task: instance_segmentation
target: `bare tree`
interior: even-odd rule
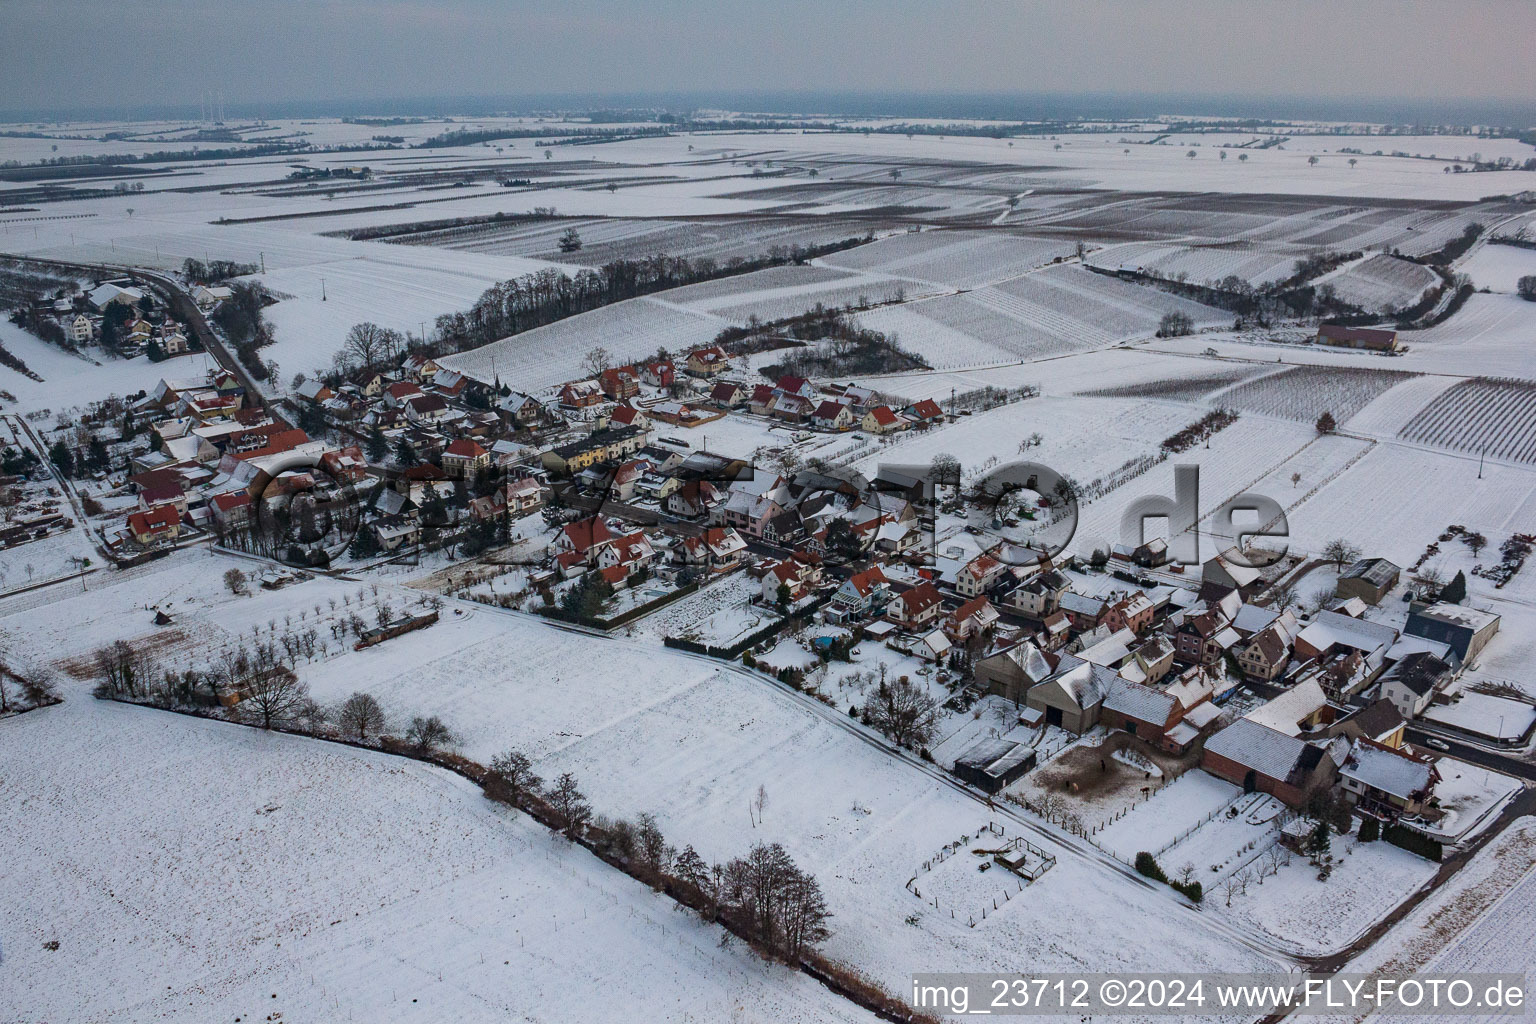
[[[224,583],[231,593],[237,595],[244,593],[247,580],[245,574],[238,568],[232,567],[225,572],[223,576]]]
[[[1221,882],[1221,891],[1225,899],[1225,905],[1230,908],[1234,896],[1238,894],[1239,890],[1239,884],[1235,876],[1230,875]]]
[[[765,808],[768,801],[768,796],[764,785],[760,784],[754,797],[753,803],[759,823],[762,821]]]
[[[882,683],[866,700],[861,713],[863,722],[887,734],[898,746],[922,746],[931,741],[936,725],[938,702],[922,688],[914,684],[904,675],[893,684]]]
[[[265,729],[290,723],[309,713],[311,703],[307,685],[291,671],[277,662],[269,646],[258,657],[258,664],[240,680],[237,691],[242,698],[235,708],[240,717],[258,722]]]
[[[1181,884],[1185,886],[1189,885],[1197,870],[1196,865],[1191,861],[1185,861],[1178,869],[1178,878]]]
[[[363,367],[371,366],[381,358],[392,343],[389,330],[375,323],[363,322],[353,326],[349,331],[344,341],[342,351]]]
[[[602,346],[596,346],[590,350],[582,360],[581,365],[591,376],[595,377],[599,376],[612,365],[612,357],[610,352]]]
[[[591,806],[579,789],[576,779],[570,772],[560,774],[548,796],[548,801],[569,837],[576,838],[580,834],[591,815]]]
[[[534,771],[531,759],[519,750],[511,750],[494,758],[488,767],[495,787],[501,789],[509,800],[516,802],[521,796],[536,793],[542,784],[542,780]]]
[[[1323,551],[1324,556],[1335,565],[1336,570],[1342,571],[1345,566],[1357,560],[1362,556],[1359,548],[1343,538],[1337,538],[1328,542]]]
[[[412,719],[406,738],[418,753],[425,755],[436,749],[453,744],[456,740],[454,733],[438,716],[425,717],[417,716]]]
[[[363,692],[355,692],[342,703],[337,715],[337,722],[344,732],[360,741],[366,741],[370,734],[378,735],[386,728],[385,714],[379,702],[370,694]]]

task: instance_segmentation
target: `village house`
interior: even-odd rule
[[[1254,634],[1249,639],[1238,655],[1239,666],[1248,677],[1265,681],[1272,681],[1280,676],[1292,660],[1290,639],[1285,630],[1278,625],[1271,625]]]
[[[963,597],[973,598],[986,593],[993,584],[1003,579],[1008,574],[1008,566],[990,555],[982,553],[971,560],[958,571],[955,578],[955,591]]]
[[[710,402],[721,408],[728,409],[738,408],[746,403],[751,394],[741,384],[727,381],[721,381],[714,384],[710,394]]]
[[[1004,606],[1010,610],[1032,619],[1043,620],[1059,610],[1061,597],[1070,590],[1070,581],[1065,575],[1054,569],[1047,569],[1036,574],[1012,589],[1004,598]]]
[[[1152,626],[1155,610],[1152,601],[1143,593],[1138,591],[1107,604],[1101,623],[1112,630],[1127,629],[1138,636]]]
[[[545,469],[558,474],[571,476],[597,463],[626,457],[633,454],[644,446],[647,432],[642,428],[620,426],[597,431],[582,439],[558,446],[541,454],[541,461]]]
[[[1242,787],[1245,792],[1260,792],[1272,795],[1291,808],[1303,807],[1315,792],[1331,788],[1337,776],[1338,767],[1346,758],[1350,741],[1341,737],[1308,741],[1268,727],[1250,718],[1241,718],[1207,739],[1201,757],[1201,769]]]
[[[1054,670],[1053,664],[1033,642],[1023,641],[977,661],[974,668],[976,686],[985,688],[987,693],[1000,696],[1017,704],[1024,704],[1029,689],[1048,678]]]
[[[981,637],[996,626],[1000,616],[985,595],[970,599],[947,616],[942,628],[947,636],[957,644],[963,643],[975,637]]]
[[[1403,815],[1419,815],[1426,809],[1440,777],[1433,758],[1376,743],[1368,739],[1360,739],[1354,743],[1338,772],[1340,786],[1347,801],[1360,811],[1393,821]]]
[[[1113,669],[1091,663],[1068,654],[1062,654],[1051,676],[1031,688],[1026,695],[1026,706],[1040,713],[1046,723],[1079,734],[1098,724],[1103,699],[1119,679]]]
[[[305,379],[295,390],[295,394],[300,398],[313,403],[320,404],[334,397],[335,393],[322,380],[314,379]]]
[[[1069,590],[1059,595],[1057,608],[1066,614],[1073,628],[1080,631],[1095,629],[1103,620],[1107,605],[1102,599],[1079,594]]]
[[[613,400],[624,400],[638,395],[640,391],[640,378],[635,366],[622,366],[605,369],[599,376],[599,381],[603,394]]]
[[[418,424],[432,424],[440,422],[452,415],[452,409],[444,399],[437,395],[421,395],[405,401],[405,413],[408,420]]]
[[[676,382],[676,366],[670,359],[662,359],[645,362],[640,368],[641,376],[646,383],[657,388],[668,389]]]
[[[336,481],[344,485],[353,485],[359,483],[368,478],[368,468],[365,456],[360,447],[353,445],[327,451],[320,457],[321,467]]]
[[[717,345],[698,349],[689,353],[686,362],[686,372],[693,376],[706,378],[714,376],[729,368],[730,362],[723,348]]]
[[[918,424],[929,425],[941,423],[944,419],[944,415],[938,403],[930,398],[918,402],[905,408],[902,412],[907,419]]]
[[[812,412],[811,421],[813,425],[824,430],[841,431],[850,429],[855,421],[849,406],[825,399]]]
[[[761,597],[765,604],[774,605],[779,602],[781,586],[787,587],[788,603],[795,604],[810,596],[821,580],[820,568],[813,563],[803,562],[795,557],[770,563],[763,577]]]
[[[588,408],[601,404],[605,399],[600,382],[593,380],[582,380],[568,383],[562,386],[559,393],[559,405],[563,408],[576,410]]]
[[[412,380],[423,383],[429,383],[440,368],[433,357],[418,353],[411,353],[406,356],[401,365],[401,371],[403,375]]]
[[[232,291],[228,286],[218,285],[207,286],[199,284],[194,286],[191,293],[194,301],[202,311],[207,312],[215,308],[221,303],[231,297]]]
[[[460,399],[464,397],[471,386],[469,378],[455,371],[441,368],[430,380],[430,386],[433,392],[449,400]]]
[[[877,405],[868,410],[864,415],[860,425],[862,430],[879,435],[889,434],[903,429],[906,425],[906,421],[893,412],[887,405]]]
[[[933,583],[925,581],[895,596],[886,606],[885,613],[887,618],[905,630],[916,632],[936,622],[942,613],[942,602],[940,594]]]
[[[682,518],[696,519],[708,516],[712,510],[726,500],[726,496],[709,481],[705,479],[697,479],[684,482],[664,498],[663,507],[669,514]]]
[[[154,544],[175,542],[179,537],[181,526],[181,516],[173,505],[159,505],[147,510],[131,513],[127,518],[127,529],[135,542],[146,547]]]
[[[97,329],[96,322],[90,317],[83,313],[61,316],[59,323],[67,341],[75,345],[88,343],[94,339]]]
[[[701,535],[683,537],[673,549],[675,558],[683,564],[705,566],[712,573],[726,573],[740,567],[746,559],[748,550],[745,542],[734,529],[717,527],[707,529]]]
[[[467,438],[459,438],[448,444],[442,453],[441,464],[444,471],[449,478],[456,479],[472,480],[489,467],[492,453],[477,442]]]
[[[1449,685],[1455,674],[1452,666],[1429,652],[1414,652],[1398,660],[1381,676],[1379,693],[1381,698],[1390,702],[1405,720],[1416,718],[1431,704],[1435,696]]]
[[[880,566],[873,566],[851,576],[842,582],[822,612],[823,619],[830,623],[841,623],[880,614],[890,600],[891,594],[891,584]]]
[[[1404,633],[1447,644],[1463,664],[1472,661],[1498,631],[1500,620],[1499,614],[1450,603],[1438,603],[1426,606],[1414,602],[1411,607]]]

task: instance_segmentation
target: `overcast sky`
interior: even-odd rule
[[[1206,93],[1227,95],[1529,100],[1536,92],[1536,0],[860,0],[240,0],[0,0],[0,109],[196,104],[203,90],[222,90],[231,107],[304,100],[577,92],[754,90],[1053,93]]]

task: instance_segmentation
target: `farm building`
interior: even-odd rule
[[[1315,343],[1344,347],[1367,349],[1375,351],[1392,352],[1397,350],[1398,344],[1397,332],[1393,330],[1342,327],[1333,325],[1321,325],[1315,338]]]
[[[961,780],[990,794],[995,794],[1026,774],[1036,763],[1037,752],[1030,746],[1000,737],[989,737],[978,741],[965,750],[956,760],[953,771]]]
[[[1464,664],[1476,656],[1499,629],[1500,616],[1495,613],[1447,603],[1438,603],[1427,607],[1416,603],[1412,607],[1404,630],[1406,634],[1448,644]]]
[[[1024,703],[1028,690],[1050,676],[1052,669],[1046,658],[1033,643],[1026,641],[978,661],[975,667],[975,678],[978,686],[985,687],[987,693],[1001,696],[1017,704]]]
[[[1217,733],[1206,742],[1200,766],[1208,772],[1242,787],[1245,792],[1262,792],[1274,796],[1292,808],[1303,806],[1313,793],[1332,784],[1339,765],[1347,755],[1349,741],[1342,738],[1312,742],[1275,730],[1249,718],[1242,718]]]
[[[1335,596],[1346,599],[1358,598],[1372,605],[1378,604],[1397,584],[1401,571],[1399,567],[1386,559],[1377,557],[1361,559],[1350,565],[1341,575],[1335,587]]]
[[[1087,662],[1070,655],[1063,655],[1054,675],[1028,690],[1026,705],[1043,713],[1046,722],[1080,734],[1098,723],[1103,700],[1117,681],[1115,670]]]

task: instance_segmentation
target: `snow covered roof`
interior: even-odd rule
[[[1297,641],[1305,643],[1318,651],[1326,651],[1336,645],[1369,652],[1391,645],[1397,639],[1398,631],[1392,626],[1360,619],[1330,611],[1321,611],[1297,636]]]
[[[1307,745],[1293,736],[1267,727],[1248,717],[1236,721],[1207,740],[1205,750],[1273,779],[1286,780]]]
[[[1414,613],[1418,617],[1425,618],[1456,626],[1478,631],[1499,620],[1500,616],[1492,612],[1450,603],[1438,603]]]
[[[1085,661],[1102,666],[1117,666],[1130,655],[1130,646],[1136,642],[1136,636],[1127,628],[1112,634],[1108,637],[1079,652],[1078,657]]]
[[[1172,697],[1161,691],[1135,683],[1122,680],[1115,684],[1105,696],[1103,704],[1104,709],[1118,712],[1136,720],[1160,725],[1165,722],[1173,712],[1176,702]]]
[[[1046,681],[1057,683],[1079,708],[1088,708],[1100,703],[1118,681],[1117,675],[1110,669],[1084,661],[1070,655],[1064,655],[1058,668],[1058,672]]]
[[[1250,635],[1263,629],[1279,618],[1280,613],[1277,609],[1250,604],[1243,604],[1230,624],[1240,632]]]
[[[1213,722],[1221,716],[1223,709],[1208,700],[1195,706],[1187,711],[1184,717],[1184,721],[1196,727],[1202,729]]]
[[[1029,680],[1036,682],[1043,680],[1049,676],[1052,670],[1042,653],[1035,644],[1025,641],[1003,652],[1002,655],[1015,663]]]
[[[1356,742],[1340,771],[1341,776],[1358,782],[1367,787],[1405,800],[1428,790],[1431,782],[1432,765],[1370,743]]]
[[[1300,732],[1299,722],[1326,705],[1327,699],[1320,684],[1314,677],[1289,689],[1274,699],[1249,712],[1244,719],[1290,736],[1297,736]]]
[[[1362,579],[1374,587],[1381,588],[1395,581],[1400,572],[1400,568],[1386,558],[1362,558],[1350,565],[1341,575],[1340,579]]]

